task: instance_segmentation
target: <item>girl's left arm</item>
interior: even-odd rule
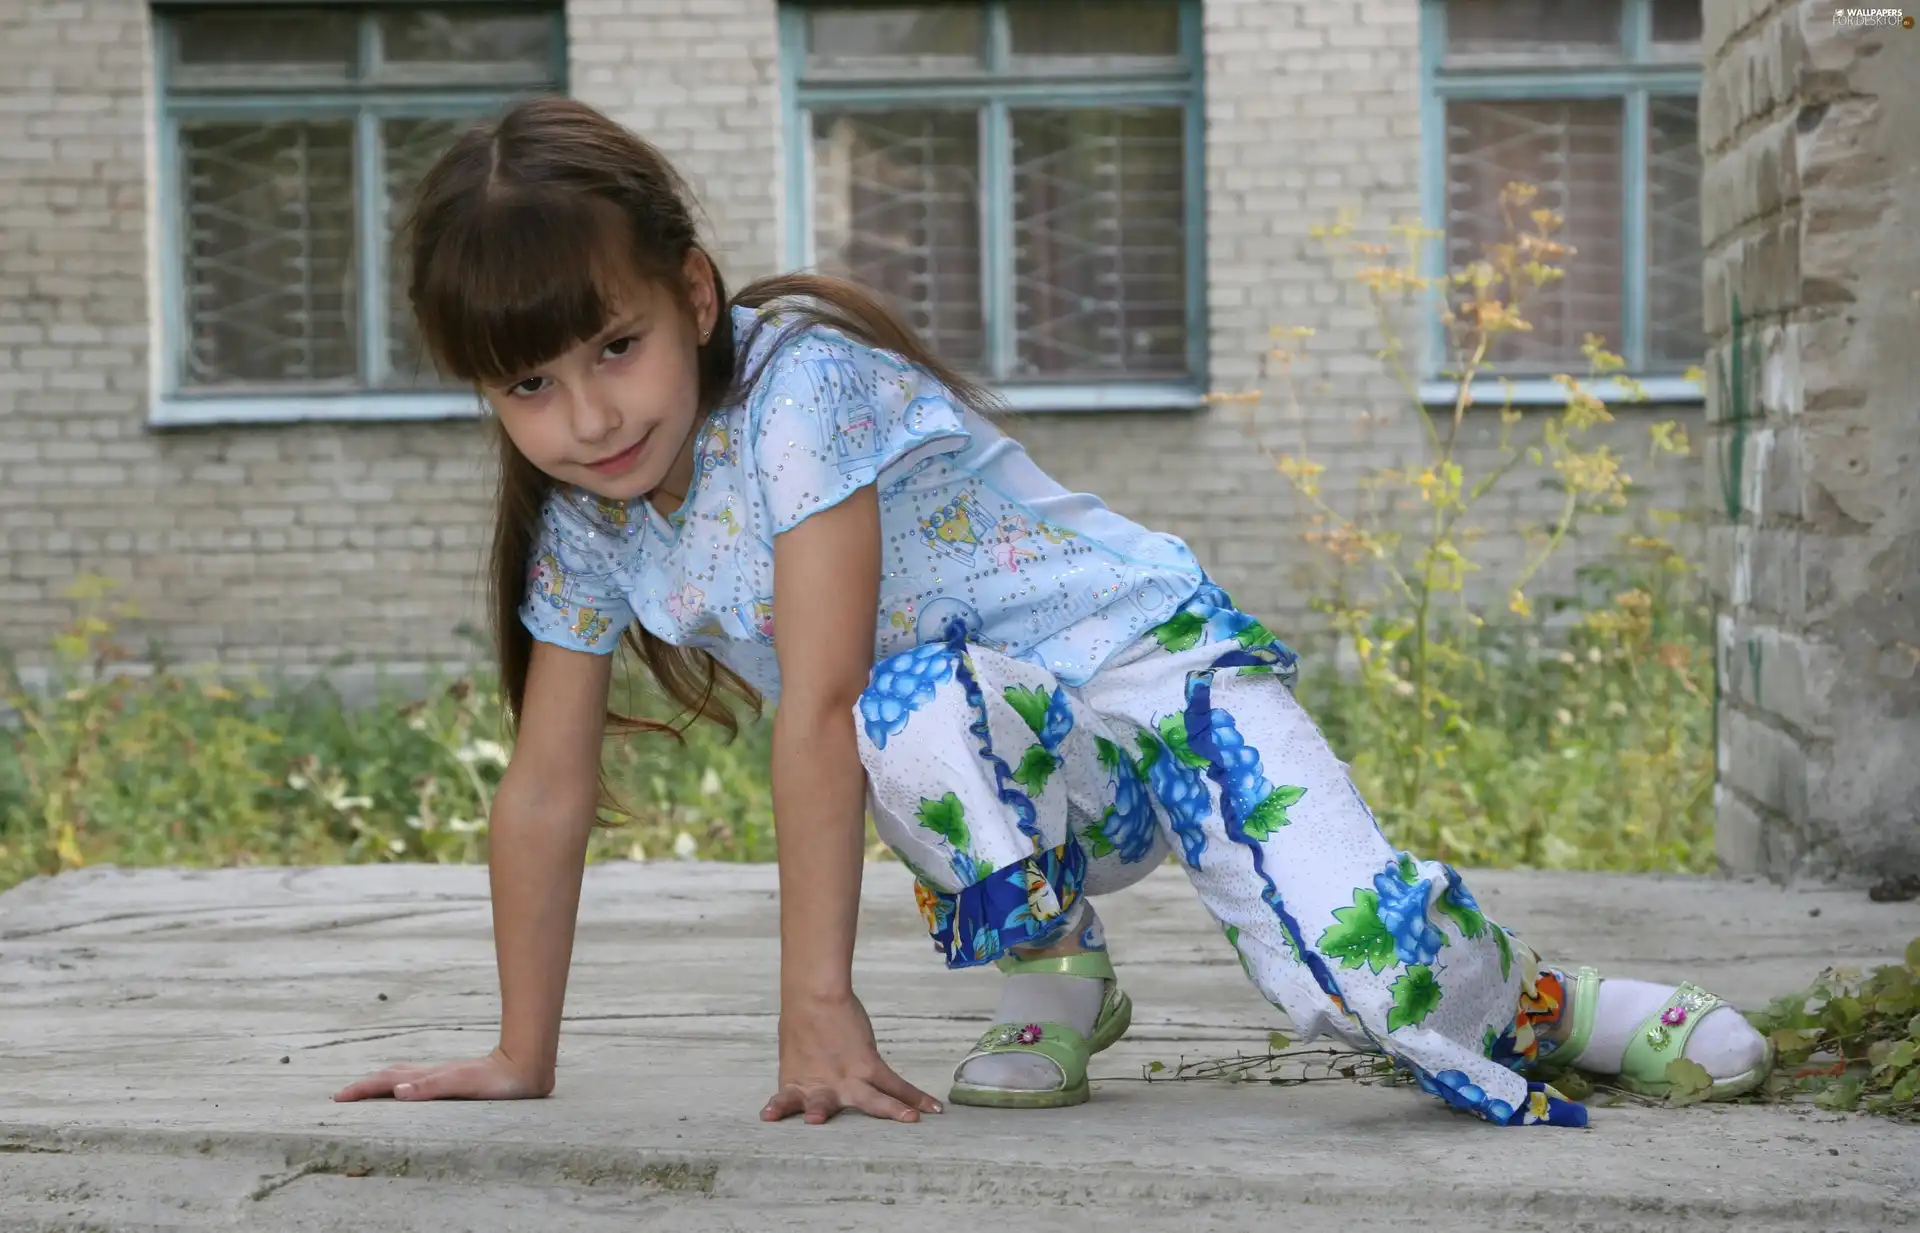
[[[881,564],[881,534],[876,491],[869,485],[774,538],[773,621],[782,688],[773,729],[772,786],[778,852],[781,913],[780,1088],[762,1115],[772,1121],[800,1112],[808,1122],[823,1122],[842,1109],[856,1108],[875,1116],[913,1122],[919,1111],[937,1111],[938,1103],[894,1073],[880,1057],[867,1016],[853,992],[851,972],[864,859],[866,780],[857,745],[856,709],[873,667]]]

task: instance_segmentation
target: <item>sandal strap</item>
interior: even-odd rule
[[[1671,995],[1662,1009],[1647,1018],[1629,1041],[1621,1063],[1621,1075],[1642,1084],[1666,1083],[1666,1069],[1669,1063],[1684,1056],[1685,1044],[1707,1013],[1727,1004],[1724,1000],[1694,984],[1684,982]]]
[[[1084,1082],[1092,1049],[1088,1038],[1069,1025],[1048,1021],[1031,1024],[998,1024],[988,1029],[956,1070],[978,1057],[1019,1053],[1036,1055],[1054,1062],[1062,1072],[1062,1089],[1074,1088]]]
[[[1101,950],[1079,952],[1066,955],[1027,959],[1008,952],[995,962],[1006,975],[1064,975],[1096,979],[1116,980],[1116,975],[1108,951]]]
[[[1602,977],[1598,970],[1590,966],[1583,966],[1578,970],[1571,993],[1573,1021],[1567,1035],[1551,1052],[1541,1059],[1538,1069],[1543,1073],[1558,1073],[1575,1066],[1590,1044]]]

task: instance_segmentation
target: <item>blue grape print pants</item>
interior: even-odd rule
[[[1541,1048],[1532,1025],[1557,1016],[1559,983],[1517,937],[1485,916],[1453,868],[1394,850],[1291,690],[1296,656],[1209,582],[1177,613],[1077,687],[1062,686],[1042,666],[967,642],[964,627],[877,664],[859,706],[860,742],[878,834],[916,875],[919,905],[936,947],[952,968],[990,963],[1011,948],[1054,942],[1080,897],[1128,886],[1175,855],[1255,985],[1309,1039],[1325,1034],[1390,1056],[1431,1093],[1494,1124],[1585,1124],[1585,1110],[1523,1075]]]

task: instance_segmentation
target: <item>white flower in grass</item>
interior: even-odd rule
[[[456,751],[455,756],[462,764],[470,766],[480,763],[488,763],[504,768],[508,763],[508,755],[503,746],[491,740],[480,739],[469,743]]]
[[[719,775],[713,767],[708,766],[704,771],[700,781],[699,790],[702,796],[711,797],[719,794],[723,786]]]
[[[683,831],[678,834],[673,844],[674,855],[680,860],[691,860],[697,855],[697,844],[691,835]]]

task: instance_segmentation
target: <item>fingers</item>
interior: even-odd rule
[[[837,1093],[829,1088],[817,1088],[807,1092],[804,1104],[803,1120],[811,1124],[823,1124],[831,1119],[845,1104]]]
[[[428,1071],[428,1067],[415,1064],[404,1064],[391,1067],[355,1082],[344,1088],[332,1098],[337,1102],[349,1102],[392,1095],[397,1085],[413,1081]]]
[[[763,1120],[778,1121],[799,1113],[809,1124],[823,1124],[847,1105],[830,1086],[789,1084],[779,1090],[763,1111]]]
[[[918,1122],[920,1114],[915,1109],[893,1096],[868,1083],[856,1081],[851,1086],[849,1104],[872,1117],[903,1122]]]
[[[883,1066],[878,1074],[870,1080],[873,1086],[910,1108],[923,1113],[937,1114],[945,1111],[938,1100],[913,1085],[888,1067]]]
[[[458,1098],[489,1099],[508,1093],[494,1090],[497,1086],[485,1067],[471,1062],[436,1066],[410,1064],[396,1065],[348,1086],[333,1097],[338,1103],[390,1096],[400,1100],[428,1100]]]
[[[483,1077],[471,1063],[439,1068],[397,1084],[393,1087],[395,1097],[402,1100],[419,1100],[485,1098],[491,1094],[482,1089]]]
[[[938,1102],[890,1073],[889,1078],[902,1094],[897,1096],[870,1083],[855,1079],[844,1080],[837,1091],[834,1086],[789,1084],[782,1087],[761,1111],[764,1121],[780,1121],[799,1113],[807,1124],[824,1124],[843,1110],[853,1109],[876,1118],[905,1122],[918,1122],[922,1110],[929,1112],[942,1112]]]
[[[788,1085],[782,1087],[762,1110],[762,1119],[769,1121],[780,1121],[801,1111],[804,1106],[805,1095],[797,1085]]]

